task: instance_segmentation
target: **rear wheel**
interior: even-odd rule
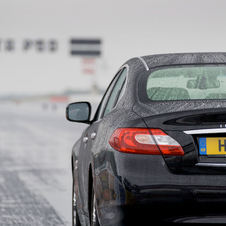
[[[96,199],[94,191],[94,189],[92,189],[91,205],[91,215],[90,219],[91,223],[90,222],[91,226],[100,226],[97,215],[96,203]]]
[[[81,226],[78,216],[77,211],[77,199],[75,191],[75,182],[73,178],[72,196],[72,226]]]

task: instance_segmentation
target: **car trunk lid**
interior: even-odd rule
[[[153,115],[155,114],[148,115],[148,108],[145,108],[142,112],[142,117],[148,128],[159,128],[179,143],[182,147],[184,151],[184,156],[169,156],[163,155],[167,166],[173,173],[182,174],[226,174],[226,108],[199,109],[187,111],[180,111]],[[138,111],[137,114],[142,111]]]

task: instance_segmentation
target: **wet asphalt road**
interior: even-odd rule
[[[0,103],[0,225],[25,225],[30,226],[36,225],[43,226],[54,225],[71,225],[71,170],[70,162],[71,150],[74,143],[79,137],[86,126],[83,124],[71,123],[66,120],[64,114],[64,107],[67,105],[60,105],[54,110],[50,104],[45,110],[41,104],[22,104],[18,105],[9,103]]]

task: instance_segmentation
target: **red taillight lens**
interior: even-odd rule
[[[118,128],[112,135],[109,141],[110,145],[115,149],[121,152],[133,153],[140,154],[151,154],[156,155],[160,154],[158,148],[155,143],[148,129],[139,128],[141,129],[133,128]]]
[[[110,145],[115,149],[121,152],[139,154],[161,155],[159,154],[168,155],[172,155],[176,156],[180,155],[184,155],[183,149],[178,142],[171,137],[164,133],[161,129],[134,128],[118,128],[112,135],[109,140]]]

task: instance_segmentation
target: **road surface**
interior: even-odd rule
[[[81,124],[68,122],[65,118],[64,110],[65,106],[61,105],[56,107],[50,104],[46,105],[30,103],[22,104],[0,103],[0,225],[25,225],[29,226],[42,225],[46,226],[51,225],[55,226],[60,225],[71,225],[71,169],[70,162],[71,150],[74,143],[79,137],[86,126],[85,124]]]

